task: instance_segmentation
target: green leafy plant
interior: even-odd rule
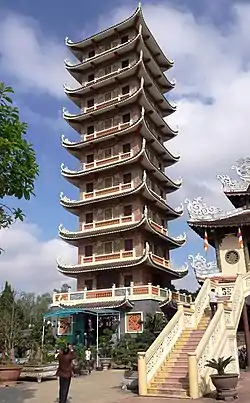
[[[100,357],[103,358],[110,358],[112,355],[113,344],[112,341],[111,342],[113,332],[109,329],[104,329],[103,334],[99,339],[99,345],[98,352]]]
[[[234,359],[231,355],[227,358],[221,357],[217,359],[219,360],[214,359],[208,360],[206,366],[207,367],[214,369],[217,371],[218,375],[225,375],[225,370],[228,365],[235,360]]]
[[[3,82],[0,82],[0,200],[7,196],[29,200],[34,193],[34,183],[39,171],[36,161],[36,156],[31,144],[24,138],[27,130],[27,124],[20,121],[18,108],[14,106],[11,96],[14,92],[11,87],[5,86]],[[20,208],[14,208],[9,206],[4,203],[0,203],[0,228],[8,228],[14,221],[19,220],[23,221],[24,215]]]

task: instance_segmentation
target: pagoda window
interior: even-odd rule
[[[89,108],[94,106],[94,98],[90,98],[92,99],[88,99],[87,102],[87,107]]]
[[[129,38],[128,35],[125,35],[121,37],[121,44],[123,44],[127,42],[128,42]]]
[[[112,148],[107,148],[104,150],[104,154],[105,158],[109,158],[112,157]]]
[[[159,249],[158,245],[154,244],[153,246],[153,250],[155,255],[159,255]]]
[[[89,280],[85,280],[85,288],[88,290],[92,290],[93,288],[93,280],[91,279],[87,279]]]
[[[94,125],[91,125],[87,127],[87,134],[89,135],[94,133]]]
[[[112,127],[113,125],[113,120],[111,117],[110,119],[106,119],[104,122],[104,128],[107,129]]]
[[[104,252],[105,254],[109,254],[113,253],[113,242],[111,241],[107,242],[105,242],[104,245]]]
[[[157,213],[153,213],[152,216],[153,221],[156,222],[157,221],[156,214]]]
[[[107,42],[105,45],[105,50],[107,51],[111,49],[112,43],[113,42]]]
[[[94,57],[95,55],[95,49],[91,49],[93,50],[89,51],[88,56],[90,58]]]
[[[91,211],[90,213],[86,213],[85,216],[85,222],[86,224],[93,223],[93,214]]]
[[[130,113],[127,113],[123,115],[122,118],[122,122],[125,123],[129,123],[130,121]]]
[[[162,164],[160,162],[158,165],[160,170],[162,170]]]
[[[85,245],[85,256],[88,257],[93,256],[93,245]]]
[[[94,162],[94,154],[89,154],[86,156],[86,160],[88,164]]]
[[[109,65],[105,67],[105,75],[111,74],[112,70],[112,66],[110,65]]]
[[[124,287],[130,287],[131,283],[132,281],[133,283],[133,276],[131,275],[125,275],[124,278]]]
[[[126,184],[131,183],[132,178],[131,173],[127,173],[123,175],[123,183]]]
[[[111,100],[112,96],[112,93],[110,92],[105,93],[105,97],[104,95],[105,98],[106,103],[107,101]]]
[[[111,177],[106,177],[104,180],[104,188],[109,188],[113,186],[113,178]]]
[[[122,95],[128,94],[130,91],[130,86],[128,85],[124,86],[122,88]]]
[[[92,193],[94,189],[94,187],[93,182],[88,182],[90,183],[86,183],[86,193]]]
[[[123,60],[121,63],[121,67],[124,68],[129,67],[129,59],[125,59],[127,60]]]
[[[160,190],[160,194],[161,198],[164,198],[164,194],[162,190]]]
[[[125,239],[124,244],[124,249],[125,251],[129,251],[133,250],[133,239]]]
[[[161,219],[161,224],[164,229],[165,227],[165,220],[163,219]]]
[[[127,144],[123,144],[123,153],[129,153],[131,150],[131,144],[129,143],[125,143]]]
[[[95,77],[95,75],[96,74],[92,73],[88,75],[88,82],[94,81]]]
[[[113,210],[112,208],[108,208],[104,210],[104,216],[105,220],[109,220],[113,218]]]
[[[132,205],[127,205],[123,207],[123,215],[126,216],[131,216],[132,214]]]

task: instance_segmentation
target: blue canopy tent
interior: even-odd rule
[[[45,328],[46,320],[50,318],[66,317],[84,313],[89,315],[93,315],[97,317],[96,336],[97,359],[97,364],[99,364],[99,358],[98,354],[99,344],[99,319],[100,317],[111,316],[118,316],[119,318],[118,337],[120,337],[120,313],[118,310],[108,309],[89,309],[89,310],[82,308],[67,307],[65,308],[60,308],[54,311],[52,311],[48,312],[43,315],[44,319],[43,327],[42,340],[42,348],[43,350],[45,332]]]

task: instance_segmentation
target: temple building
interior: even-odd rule
[[[199,253],[195,256],[191,255],[189,257],[198,282],[202,283],[208,278],[214,281],[214,284],[221,284],[222,295],[229,298],[231,295],[237,276],[246,274],[250,269],[250,165],[250,158],[242,158],[232,168],[239,175],[239,180],[232,179],[227,175],[216,175],[222,184],[224,193],[233,206],[231,211],[224,211],[220,208],[208,205],[200,196],[192,201],[186,200],[189,217],[188,225],[202,238],[206,239],[211,246],[215,248],[216,256],[216,262],[208,260]],[[239,323],[238,331],[244,329],[246,348],[247,346],[248,361],[250,364],[250,336],[249,332],[250,304],[250,300],[248,296],[243,307],[241,320]],[[231,283],[230,287],[225,283]]]
[[[72,200],[61,194],[60,203],[66,210],[79,218],[79,227],[75,230],[69,230],[60,225],[59,236],[66,242],[78,248],[78,263],[69,265],[58,260],[58,270],[66,276],[77,279],[77,292],[54,293],[53,307],[79,309],[74,312],[118,312],[121,332],[136,333],[142,331],[146,312],[159,312],[171,298],[171,281],[181,278],[187,274],[187,267],[172,269],[170,262],[170,250],[181,247],[185,242],[185,234],[174,238],[168,231],[168,222],[183,215],[182,207],[174,208],[169,205],[168,196],[181,187],[181,180],[171,180],[166,173],[167,168],[178,162],[180,156],[174,156],[164,145],[179,133],[168,125],[166,118],[176,111],[176,106],[163,96],[175,87],[163,73],[173,67],[173,62],[165,56],[145,23],[140,5],[131,17],[116,25],[86,39],[76,42],[66,39],[66,45],[76,59],[75,63],[65,61],[66,68],[79,84],[75,89],[65,86],[65,93],[79,109],[79,113],[70,113],[64,109],[63,116],[66,121],[79,135],[79,140],[74,142],[62,137],[62,147],[77,159],[77,169],[70,169],[62,165],[61,170],[62,176],[79,190],[79,200]],[[78,331],[84,327],[78,323]]]

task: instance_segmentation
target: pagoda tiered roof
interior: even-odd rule
[[[176,182],[172,180],[152,162],[148,153],[146,146],[146,139],[143,139],[140,150],[133,155],[132,151],[124,155],[120,154],[116,156],[115,155],[107,159],[106,163],[103,161],[96,161],[97,166],[92,162],[93,167],[88,169],[84,166],[80,169],[76,171],[71,170],[66,167],[62,164],[61,169],[61,173],[68,181],[72,183],[76,186],[80,186],[82,178],[94,173],[98,173],[102,171],[107,171],[117,167],[122,167],[126,165],[141,161],[140,162],[143,168],[151,173],[151,174],[161,185],[168,193],[172,192],[180,188],[182,181],[180,180]]]
[[[85,139],[77,142],[73,142],[67,139],[63,135],[62,140],[62,145],[74,155],[79,158],[83,149],[91,144],[96,144],[114,138],[118,136],[124,136],[135,131],[139,131],[141,135],[145,138],[150,141],[151,146],[157,151],[163,160],[170,162],[164,166],[171,165],[179,160],[179,156],[175,157],[168,151],[162,142],[158,139],[156,135],[155,130],[148,120],[145,115],[145,109],[146,108],[142,107],[141,116],[138,120],[122,124],[100,131],[94,133],[90,135],[86,135]],[[173,131],[163,119],[158,126],[156,126],[159,133],[163,138],[163,142],[174,137],[178,134],[178,131]]]
[[[96,190],[90,194],[91,193],[87,193],[87,197],[81,200],[72,200],[68,198],[61,193],[60,198],[60,202],[63,207],[75,214],[79,216],[81,208],[87,205],[95,204],[104,201],[115,199],[119,196],[119,198],[128,196],[129,195],[142,195],[146,199],[154,203],[155,207],[156,206],[165,213],[169,220],[179,217],[183,214],[183,205],[178,208],[174,209],[167,204],[165,199],[159,195],[148,186],[147,179],[147,175],[145,170],[143,176],[141,183],[137,186],[133,186],[133,182],[124,184],[120,184],[111,188],[107,188]]]
[[[58,233],[63,240],[75,246],[79,246],[79,241],[85,239],[98,237],[104,235],[119,234],[128,230],[143,229],[155,236],[162,241],[168,244],[169,249],[174,249],[183,245],[186,241],[186,233],[177,237],[171,237],[169,234],[167,229],[156,223],[148,217],[148,210],[145,206],[144,213],[137,217],[132,216],[118,217],[107,220],[104,220],[90,224],[83,224],[83,230],[71,231],[64,229],[61,223]]]
[[[78,42],[74,42],[66,38],[65,42],[68,47],[75,56],[81,60],[82,50],[95,44],[113,35],[113,34],[117,35],[131,28],[135,27],[139,30],[140,25],[141,27],[141,34],[144,40],[147,44],[147,47],[163,72],[173,66],[173,61],[171,61],[165,56],[160,47],[154,38],[146,24],[142,13],[142,9],[140,3],[134,14],[120,23],[116,24],[111,27]]]
[[[86,95],[90,92],[95,91],[102,87],[111,85],[123,81],[128,78],[136,76],[140,78],[143,76],[149,88],[153,87],[155,92],[156,89],[161,92],[165,93],[174,88],[176,82],[170,82],[168,78],[164,74],[160,74],[156,76],[153,75],[150,69],[150,64],[147,60],[147,68],[144,61],[145,59],[142,49],[138,61],[130,63],[128,67],[120,68],[116,70],[102,76],[94,78],[94,80],[90,81],[86,81],[83,85],[80,81],[80,86],[74,89],[69,87],[65,84],[64,89],[67,96],[77,104],[77,99],[84,95]]]
[[[130,267],[137,266],[144,264],[155,268],[166,273],[169,273],[174,279],[178,279],[183,277],[187,274],[188,270],[188,265],[184,266],[178,269],[172,269],[169,261],[162,257],[153,254],[150,250],[149,244],[147,244],[141,256],[136,256],[134,251],[122,251],[112,254],[108,260],[106,256],[102,259],[100,255],[97,255],[98,259],[96,262],[95,256],[87,257],[83,257],[83,262],[75,265],[70,265],[64,264],[59,260],[57,261],[58,269],[60,272],[71,277],[77,277],[78,274],[83,273],[100,271],[104,271],[116,269],[121,269],[126,267]]]

